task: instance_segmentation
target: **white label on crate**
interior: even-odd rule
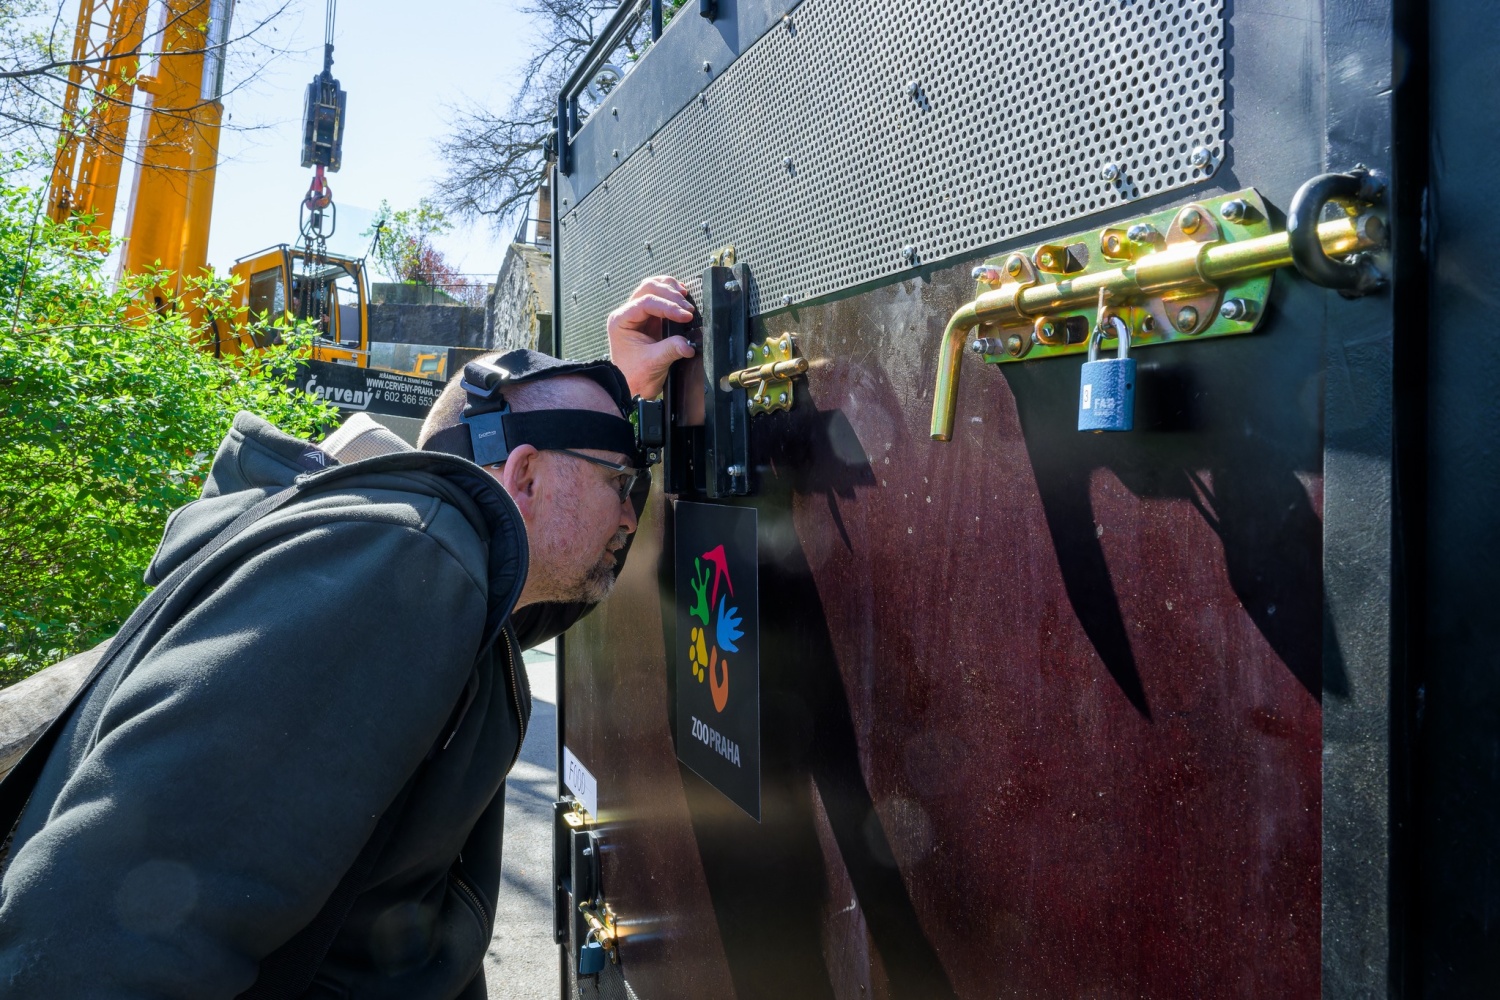
[[[565,745],[563,757],[563,784],[579,801],[590,817],[598,820],[597,797],[597,782],[594,776],[586,769],[572,752]]]

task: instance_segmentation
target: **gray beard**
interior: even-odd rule
[[[614,553],[606,552],[579,583],[573,600],[591,604],[600,603],[608,597],[615,585],[618,562],[618,558]],[[610,543],[623,545],[629,534],[621,528]]]

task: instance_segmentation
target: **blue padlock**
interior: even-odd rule
[[[590,939],[585,941],[579,951],[577,959],[577,975],[592,975],[600,973],[603,969],[605,964],[605,950],[598,941]]]
[[[1078,431],[1130,431],[1133,427],[1136,368],[1136,361],[1128,356],[1130,336],[1129,327],[1117,317],[1111,317],[1119,341],[1117,357],[1100,359],[1098,355],[1105,335],[1103,325],[1095,328],[1089,340],[1088,361],[1081,367],[1081,385],[1078,415]]]

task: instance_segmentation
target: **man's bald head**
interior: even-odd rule
[[[504,390],[504,396],[513,413],[553,409],[586,409],[618,415],[619,411],[606,391],[590,378],[577,375],[563,375],[509,385]],[[422,449],[432,437],[444,430],[461,425],[463,413],[469,398],[462,385],[463,377],[461,373],[449,380],[428,414],[418,435],[417,448]],[[503,356],[499,351],[481,355],[478,361],[492,364]]]

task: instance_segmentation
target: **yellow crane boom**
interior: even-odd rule
[[[125,151],[131,105],[136,89],[147,94],[139,162],[127,210],[122,273],[137,273],[158,266],[174,272],[167,292],[182,292],[186,276],[197,276],[206,266],[220,122],[224,56],[234,0],[167,0],[160,8],[160,21],[148,37],[145,27],[147,0],[81,0],[68,86],[64,99],[63,139],[49,190],[49,213],[60,222],[78,215],[92,215],[91,230],[102,233],[111,227]],[[154,65],[142,65],[148,49],[154,49]]]

